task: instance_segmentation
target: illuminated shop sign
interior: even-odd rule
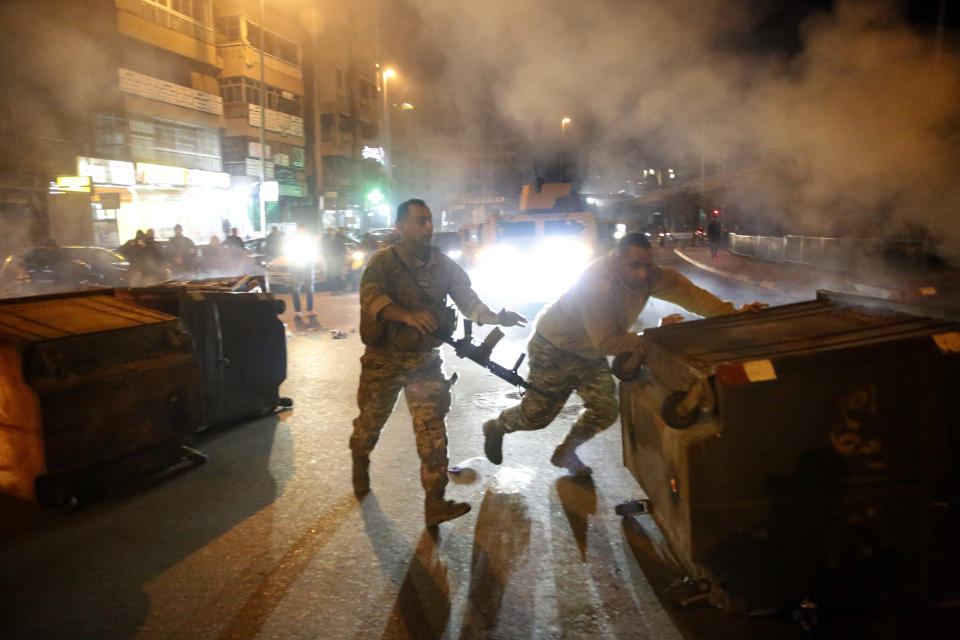
[[[364,159],[372,159],[383,165],[385,164],[385,156],[383,148],[378,146],[363,146],[361,152],[361,157]]]
[[[135,168],[133,163],[129,162],[86,157],[77,157],[78,176],[89,176],[94,184],[107,184],[128,186],[136,184]]]
[[[197,187],[205,187],[226,189],[230,188],[230,175],[226,173],[188,169],[186,171],[187,185]]]
[[[167,185],[186,186],[187,182],[186,174],[186,170],[182,168],[146,163],[136,163],[136,175],[138,183],[150,185]]]
[[[51,186],[58,191],[64,191],[90,193],[91,189],[91,179],[87,176],[59,176]]]

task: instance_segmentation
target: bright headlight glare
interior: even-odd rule
[[[462,256],[462,251],[458,249],[453,249],[447,252],[448,257],[455,260],[461,258]]]
[[[364,259],[365,255],[364,253],[360,251],[355,251],[352,256],[353,260],[360,261]]]
[[[299,236],[295,236],[286,242],[285,251],[286,256],[291,263],[298,264],[305,264],[313,261],[316,256],[316,248],[315,243],[308,238]]]

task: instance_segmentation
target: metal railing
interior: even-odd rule
[[[180,33],[209,44],[214,44],[215,40],[213,28],[181,15],[176,14],[167,8],[150,2],[146,0],[117,0],[117,5],[119,9],[143,19],[168,28]]]
[[[817,237],[791,235],[778,237],[731,234],[729,249],[732,253],[776,262],[800,264],[825,268],[849,271],[858,270],[869,272],[891,267],[917,269],[925,268],[927,261],[927,244],[921,241],[889,239]]]

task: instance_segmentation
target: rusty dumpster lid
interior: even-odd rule
[[[94,295],[83,293],[45,296],[34,299],[28,298],[0,301],[0,337],[27,342],[34,342],[172,321],[177,319],[161,312],[118,300],[110,293],[98,293]]]
[[[947,316],[933,317],[924,314],[924,309],[877,299],[820,292],[817,300],[774,307],[755,313],[737,314],[666,326],[645,331],[644,335],[654,344],[702,365],[710,366],[722,363],[800,355],[817,351],[850,348],[927,336],[945,336],[950,345],[960,341],[960,322]]]

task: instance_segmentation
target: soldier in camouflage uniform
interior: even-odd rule
[[[576,475],[587,475],[592,472],[575,453],[577,447],[615,422],[619,411],[615,385],[605,356],[643,352],[642,336],[629,331],[650,296],[672,302],[694,313],[708,317],[736,312],[735,306],[694,285],[676,270],[658,266],[653,261],[649,242],[643,234],[633,233],[621,239],[614,254],[596,261],[587,268],[573,287],[540,314],[528,346],[530,368],[528,380],[535,387],[551,393],[549,397],[533,391],[524,395],[520,404],[504,411],[496,418],[484,423],[485,455],[495,464],[502,463],[502,443],[504,435],[515,431],[543,429],[550,424],[564,405],[571,392],[576,391],[583,401],[584,409],[563,442],[554,451],[551,463]],[[755,311],[766,305],[751,302],[739,311]],[[671,322],[682,318],[676,314],[664,320]]]
[[[362,367],[358,392],[359,416],[355,419],[350,444],[353,460],[353,485],[358,498],[370,491],[369,458],[402,388],[412,417],[418,453],[421,460],[421,480],[425,493],[425,522],[431,527],[469,512],[470,504],[445,500],[444,493],[447,482],[447,437],[444,419],[450,407],[449,385],[443,373],[439,347],[441,340],[431,335],[434,330],[452,331],[456,316],[445,304],[448,295],[466,317],[483,324],[522,325],[526,318],[510,311],[493,312],[479,299],[463,269],[441,251],[430,245],[432,230],[432,213],[423,201],[414,199],[403,203],[397,209],[397,229],[402,237],[399,244],[379,251],[371,259],[362,277],[360,291],[361,315],[361,337],[367,346],[361,360]]]

